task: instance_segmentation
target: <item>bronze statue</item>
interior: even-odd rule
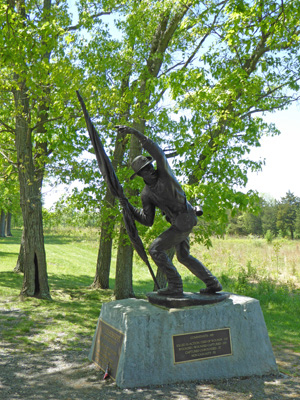
[[[157,144],[135,129],[125,126],[116,126],[121,132],[135,135],[138,139],[145,150],[147,150],[151,157],[147,157],[140,155],[133,160],[132,165],[134,173],[131,177],[131,180],[137,175],[143,178],[145,186],[141,194],[142,206],[144,207],[140,210],[131,205],[125,197],[119,199],[123,207],[129,207],[135,219],[142,224],[149,226],[153,225],[156,207],[162,211],[171,227],[157,237],[149,247],[149,252],[153,260],[160,269],[166,274],[168,287],[158,290],[158,294],[169,296],[183,296],[183,291],[182,278],[165,251],[175,246],[178,261],[184,265],[196,276],[206,284],[206,288],[200,290],[200,293],[209,294],[215,293],[222,290],[222,286],[217,279],[200,261],[190,255],[189,235],[197,222],[196,211],[187,200],[184,191],[174,175],[170,167],[164,152]],[[152,160],[156,160],[157,167],[155,170],[152,164]]]

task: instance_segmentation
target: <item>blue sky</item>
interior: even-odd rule
[[[262,172],[256,173],[250,173],[248,183],[246,189],[252,189],[256,190],[261,194],[266,194],[278,200],[286,194],[289,190],[300,197],[300,179],[299,179],[300,165],[300,105],[293,105],[288,110],[282,111],[278,111],[265,117],[266,121],[270,122],[274,122],[277,127],[281,132],[280,136],[272,137],[266,137],[262,139],[260,148],[254,148],[250,155],[251,159],[265,159],[266,164],[263,168]]]

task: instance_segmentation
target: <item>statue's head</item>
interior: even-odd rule
[[[148,166],[152,165],[153,158],[149,156],[145,157],[146,156],[139,155],[132,161],[131,166],[134,171],[135,171],[133,175],[129,178],[132,179]]]

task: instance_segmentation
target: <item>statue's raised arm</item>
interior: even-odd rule
[[[170,167],[166,156],[164,152],[158,144],[143,134],[139,131],[133,128],[121,125],[115,127],[121,132],[124,133],[132,134],[137,137],[140,142],[142,146],[152,157],[156,161],[157,165],[157,170],[159,170],[162,175],[165,174],[168,176],[172,176],[172,179],[176,179]]]

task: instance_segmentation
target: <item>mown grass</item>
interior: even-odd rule
[[[0,238],[0,295],[1,321],[0,329],[2,340],[19,350],[28,352],[41,351],[49,347],[62,346],[67,349],[81,349],[84,343],[91,343],[102,303],[113,300],[115,265],[114,257],[112,263],[109,290],[96,290],[90,289],[94,276],[98,249],[99,235],[97,231],[85,230],[70,230],[51,232],[45,235],[49,282],[53,301],[40,300],[32,298],[20,299],[19,295],[22,284],[22,275],[13,272],[18,256],[21,231],[15,230],[11,238]],[[259,299],[262,308],[270,337],[273,345],[279,345],[300,352],[300,241],[279,241],[268,244],[265,240],[256,238],[213,239],[213,248],[209,250],[195,243],[192,247],[192,254],[201,259],[222,282],[224,290]],[[139,297],[143,297],[145,293],[153,290],[153,284],[146,266],[135,256],[133,276],[135,294]],[[198,291],[203,285],[182,266],[176,262],[179,271],[183,278],[185,291]]]

